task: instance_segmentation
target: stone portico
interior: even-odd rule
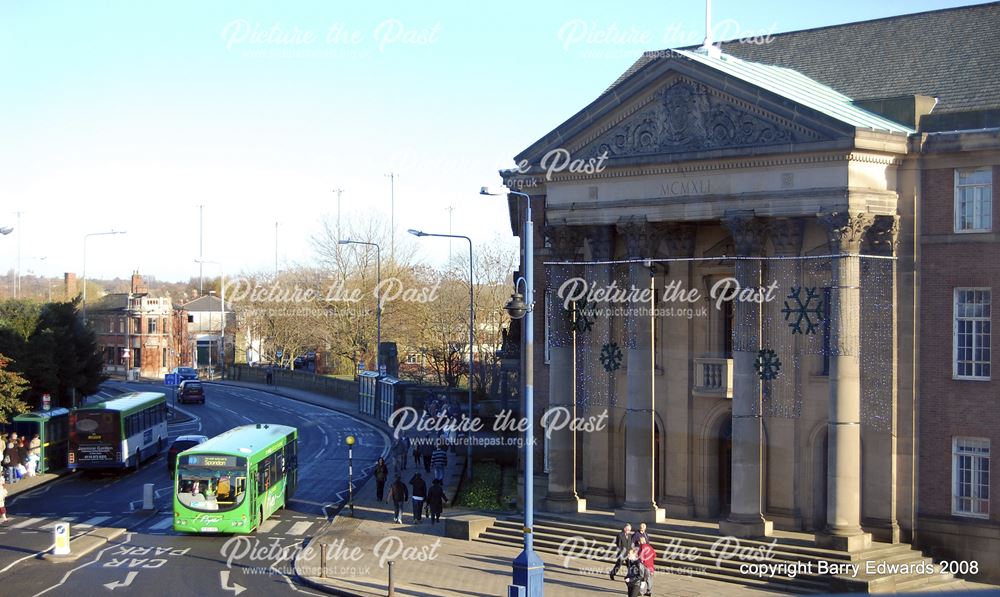
[[[913,130],[855,106],[849,99],[791,70],[676,50],[638,70],[592,104],[515,158],[533,168],[503,172],[506,184],[530,194],[543,235],[536,242],[536,312],[536,336],[548,349],[536,351],[536,371],[547,373],[548,387],[538,389],[540,412],[550,405],[574,408],[579,417],[609,413],[608,428],[592,432],[554,431],[535,454],[548,465],[543,507],[558,512],[582,511],[589,505],[612,509],[621,520],[656,522],[666,517],[716,519],[723,534],[759,538],[779,529],[815,531],[820,545],[848,551],[864,550],[873,540],[906,541],[911,513],[912,447],[902,434],[915,406],[907,361],[912,362],[912,338],[898,333],[894,305],[913,301],[913,287],[895,269],[912,255],[913,181],[907,139]],[[650,289],[652,298],[646,305],[577,304],[572,308],[590,318],[584,327],[566,313],[555,289],[576,276],[593,286]],[[816,329],[792,332],[782,309],[795,288],[816,291],[821,310]],[[776,283],[775,300],[715,302],[710,291],[728,277],[755,295]],[[545,156],[557,148],[599,168],[545,172]],[[782,365],[771,379],[760,373],[761,351],[774,350]],[[664,293],[697,288],[701,298],[693,304],[664,301]],[[521,204],[512,199],[512,228],[520,230]]]

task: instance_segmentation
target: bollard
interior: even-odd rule
[[[327,546],[324,542],[320,546],[320,555],[321,559],[320,566],[320,577],[325,579],[326,575],[326,561],[327,559],[326,554],[326,550]]]
[[[61,522],[55,525],[53,530],[54,536],[54,542],[53,555],[71,555],[70,541],[71,537],[69,523]]]
[[[143,510],[152,510],[154,507],[154,484],[150,483],[146,483],[143,487]]]
[[[390,561],[388,564],[388,597],[394,597],[395,594],[394,589],[394,585],[393,570],[394,562]]]

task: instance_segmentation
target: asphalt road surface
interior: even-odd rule
[[[353,451],[356,490],[367,480],[376,459],[387,451],[387,437],[375,428],[351,416],[259,390],[216,384],[206,384],[206,404],[179,405],[193,420],[170,425],[170,438],[189,433],[213,436],[239,425],[262,423],[289,425],[299,429],[299,485],[289,508],[276,512],[255,534],[244,537],[185,535],[172,531],[172,483],[162,454],[131,473],[74,473],[8,500],[9,523],[0,529],[0,595],[73,596],[139,594],[144,596],[318,594],[299,583],[292,572],[291,557],[327,522],[325,504],[344,504],[348,485],[347,434],[358,438]],[[54,563],[36,557],[52,545],[54,523],[68,521],[74,534],[95,527],[127,526],[128,532],[116,541],[70,563]],[[122,390],[160,391],[162,386],[108,382],[104,389],[109,395]],[[156,512],[145,514],[140,511],[143,485],[154,483]]]

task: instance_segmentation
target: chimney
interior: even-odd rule
[[[141,276],[136,269],[133,273],[131,279],[131,292],[134,294],[144,294],[148,292],[148,290],[144,284]]]
[[[70,300],[78,295],[77,278],[76,273],[66,272],[64,275],[64,284],[65,300]]]

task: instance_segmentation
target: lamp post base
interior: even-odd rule
[[[525,597],[542,597],[544,580],[544,563],[533,550],[524,550],[513,560],[513,584],[508,587],[508,596]]]

